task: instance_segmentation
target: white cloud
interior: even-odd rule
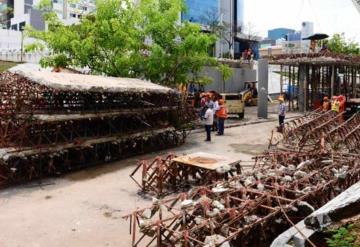
[[[301,21],[310,21],[314,23],[314,31],[324,33],[331,35],[335,33],[345,33],[345,35],[348,39],[352,39],[360,43],[360,14],[352,3],[352,0],[245,0],[245,23],[251,23],[255,25],[255,29],[259,32],[261,36],[266,37],[267,35],[267,30],[280,27],[292,28],[296,30],[301,30]]]

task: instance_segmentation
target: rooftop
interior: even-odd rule
[[[266,57],[270,59],[269,64],[286,65],[291,65],[295,66],[300,64],[325,65],[335,65],[356,66],[360,66],[360,56],[345,55],[341,54],[336,54],[329,52],[322,52],[318,53],[314,53],[304,54],[306,53],[298,54],[285,54]]]

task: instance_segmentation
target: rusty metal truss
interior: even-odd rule
[[[134,170],[130,175],[131,179],[139,186],[141,192],[154,195],[159,198],[175,192],[187,190],[192,186],[207,185],[212,184],[217,181],[227,180],[241,173],[240,161],[233,161],[230,165],[220,166],[216,169],[210,169],[206,167],[206,162],[203,162],[204,166],[197,166],[185,164],[176,160],[177,156],[171,154],[165,157],[157,157],[150,161],[146,160],[144,161],[140,161]]]
[[[62,89],[38,83],[23,76],[6,72],[0,75],[0,187],[9,184],[60,174],[80,168],[111,161],[128,156],[167,148],[184,143],[188,126],[196,117],[195,111],[181,101],[180,95],[175,91],[138,91],[134,90],[118,91],[108,91],[101,89],[84,90],[76,89]]]
[[[300,220],[316,209],[320,207],[360,179],[359,157],[345,154],[305,154],[299,156],[278,152],[260,156],[255,169],[234,177],[226,181],[207,186],[203,186],[191,189],[188,193],[182,193],[172,198],[154,201],[152,206],[136,211],[123,217],[130,220],[130,232],[132,236],[132,246],[268,246],[275,236],[287,228],[289,224],[284,215],[288,216],[294,223]]]
[[[132,237],[132,246],[194,246],[198,247],[221,246],[269,246],[273,239],[291,225],[299,221],[349,187],[360,181],[360,156],[359,152],[360,114],[356,114],[344,122],[341,114],[317,110],[287,123],[283,135],[272,135],[270,142],[270,149],[263,154],[253,157],[254,163],[251,170],[239,168],[238,173],[211,184],[205,183],[188,191],[169,198],[161,199],[155,199],[150,207],[135,211],[123,217],[130,221],[130,233]],[[158,160],[153,164],[168,164],[159,166],[169,169],[173,157],[169,156],[166,161]],[[173,173],[168,173],[165,180],[161,180],[163,188],[173,177]],[[150,174],[153,179],[159,172],[155,169]],[[144,188],[147,184],[138,185]]]
[[[276,149],[298,151],[314,151],[316,150],[320,152],[334,150],[340,150],[355,153],[359,153],[360,129],[360,114],[358,113],[353,115],[352,117],[345,121],[343,119],[343,113],[337,113],[330,111],[324,112],[317,110],[303,117],[287,122],[285,126],[284,134],[273,133],[270,141],[269,148]]]

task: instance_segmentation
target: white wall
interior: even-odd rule
[[[17,18],[23,15],[24,15],[25,10],[24,9],[24,0],[15,0],[14,3],[14,18]]]
[[[33,64],[39,63],[40,59],[46,55],[45,53],[36,52],[34,53],[23,53],[21,57],[21,51],[0,51],[0,61],[5,61],[20,62],[35,63]]]
[[[0,60],[7,61],[19,62],[21,61],[33,63],[37,63],[48,51],[40,52],[23,53],[23,58],[21,59],[21,33],[20,31],[0,29]],[[24,47],[29,44],[35,43],[33,38],[24,38]]]
[[[12,30],[0,29],[0,51],[21,50],[21,35],[22,35],[20,31]],[[24,38],[24,46],[34,43],[35,39],[31,38]]]

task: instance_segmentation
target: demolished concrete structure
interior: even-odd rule
[[[194,111],[182,102],[180,95],[177,91],[148,82],[136,79],[118,78],[66,73],[56,73],[45,71],[29,71],[20,66],[11,71],[0,74],[0,114],[1,118],[0,131],[0,186],[63,173],[72,170],[114,160],[132,155],[166,148],[182,144],[187,136],[184,127],[196,117]]]
[[[322,207],[314,212],[304,220],[300,222],[293,227],[283,233],[276,238],[271,245],[271,247],[289,247],[293,246],[298,247],[303,247],[307,246],[309,239],[319,231],[335,222],[339,221],[344,218],[348,218],[349,217],[360,213],[360,207],[359,209],[360,199],[360,181],[326,204]]]
[[[360,180],[360,157],[357,146],[347,145],[347,141],[356,142],[360,131],[357,115],[339,127],[332,124],[337,115],[330,113],[315,111],[289,124],[289,131],[273,145],[270,150],[262,155],[256,156],[253,169],[213,184],[192,188],[188,193],[181,193],[171,198],[155,199],[152,205],[147,208],[134,211],[123,218],[130,220],[130,234],[132,234],[132,246],[154,245],[160,246],[269,246],[276,236],[320,207]],[[333,149],[331,145],[322,144],[327,134],[336,140],[337,145],[346,146],[348,149]],[[339,141],[336,137],[341,128],[351,132],[355,128],[354,135],[348,135],[348,140]],[[312,134],[315,130],[325,133],[319,139],[319,135]],[[306,135],[307,142],[301,142]],[[323,119],[320,121],[311,121],[314,119]],[[293,142],[293,147],[287,144]]]

